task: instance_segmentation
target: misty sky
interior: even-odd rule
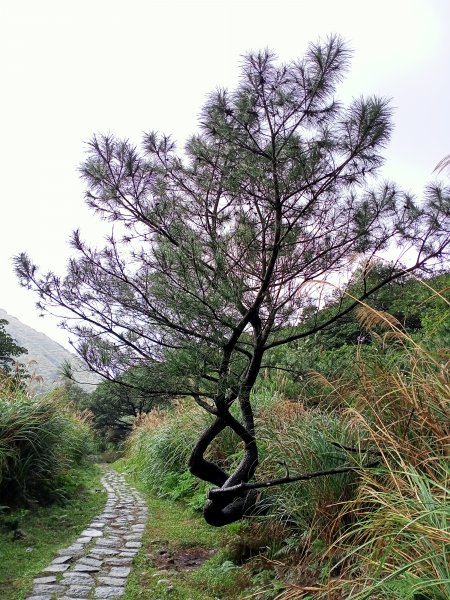
[[[62,274],[71,251],[68,242],[71,230],[79,227],[86,238],[100,245],[106,229],[83,205],[83,186],[77,171],[85,150],[84,144],[93,134],[110,132],[139,144],[143,131],[155,130],[172,134],[180,144],[197,128],[197,116],[207,94],[217,87],[233,87],[238,79],[240,57],[249,50],[270,47],[284,61],[302,56],[308,42],[335,32],[343,36],[354,51],[351,69],[337,96],[346,101],[355,96],[375,94],[392,98],[395,127],[382,174],[419,195],[439,160],[450,153],[450,35],[450,2],[446,0],[340,0],[322,0],[315,5],[305,0],[167,0],[163,2],[152,0],[3,0],[0,9],[0,46],[2,65],[2,84],[0,120],[1,144],[0,279],[0,307],[67,346],[68,334],[56,328],[56,319],[38,317],[33,293],[20,288],[12,271],[12,256],[26,250],[43,271],[52,269]]]

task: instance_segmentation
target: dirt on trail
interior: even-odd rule
[[[159,570],[166,570],[179,571],[196,569],[213,556],[216,551],[209,548],[199,547],[180,547],[182,548],[170,549],[162,548],[149,555]]]

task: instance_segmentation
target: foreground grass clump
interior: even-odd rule
[[[341,559],[330,561],[327,578],[322,578],[311,598],[351,598],[355,600],[444,600],[450,597],[450,380],[448,370],[449,350],[444,348],[429,350],[429,345],[422,346],[406,335],[389,316],[365,309],[360,316],[369,327],[389,321],[384,334],[379,332],[374,344],[354,361],[354,373],[342,375],[334,381],[322,381],[325,399],[338,408],[343,419],[358,435],[352,446],[360,452],[370,449],[372,456],[378,456],[379,464],[373,469],[360,471],[353,498],[341,506],[340,521],[348,525],[336,531],[331,546],[322,548],[322,561],[340,555]],[[291,600],[305,598],[304,588],[297,581],[279,597]],[[330,519],[328,527],[332,527],[336,520]]]
[[[373,361],[370,369],[360,369],[361,381],[356,406],[349,415],[358,420],[365,431],[368,441],[376,447],[380,455],[380,467],[376,473],[364,473],[357,499],[346,508],[355,518],[355,526],[340,540],[350,559],[349,577],[354,599],[376,598],[406,600],[444,600],[450,597],[450,381],[444,360],[449,358],[447,351],[430,353],[415,345],[408,347],[409,340],[399,337],[399,341],[404,344],[402,368],[388,367],[385,361]]]
[[[30,509],[21,509],[0,513],[0,599],[5,600],[24,600],[31,588],[32,581],[51,561],[59,548],[70,545],[95,516],[100,513],[106,500],[106,495],[100,483],[101,472],[97,466],[90,466],[71,470],[70,477],[72,496],[62,504]]]
[[[13,385],[10,379],[0,375],[0,499],[2,503],[11,506],[28,506],[32,503],[46,504],[70,495],[70,472],[72,468],[82,463],[86,456],[94,452],[94,436],[86,415],[78,414],[71,409],[61,391],[55,391],[39,397],[30,397],[22,387]]]
[[[391,463],[391,467],[383,470],[383,478],[366,478],[358,498],[360,506],[364,500],[365,509],[360,509],[358,523],[346,537],[348,556],[353,560],[349,573],[352,581],[343,587],[354,589],[353,598],[360,600],[372,598],[407,600],[445,600],[450,598],[450,474],[448,461],[435,462],[433,476],[406,464],[400,459],[396,467]],[[359,563],[358,576],[354,571]]]

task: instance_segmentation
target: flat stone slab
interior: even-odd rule
[[[108,599],[118,597],[124,595],[125,588],[123,587],[101,586],[96,588],[94,598],[103,599]]]
[[[51,595],[34,595],[28,597],[27,600],[52,600],[52,599]]]
[[[104,547],[100,547],[96,546],[95,547],[91,549],[91,553],[94,554],[108,556],[112,556],[117,554],[118,550],[113,549]]]
[[[131,565],[133,559],[130,557],[126,558],[108,558],[104,560],[104,563],[108,565],[115,566],[122,566]]]
[[[125,543],[125,548],[138,549],[142,547],[142,542],[130,541]]]
[[[47,584],[56,583],[57,580],[55,576],[49,576],[47,577],[40,577],[36,578],[33,580],[33,584]]]
[[[121,578],[105,576],[99,576],[97,580],[100,583],[107,586],[118,587],[120,587],[125,586],[126,580]]]
[[[99,566],[94,566],[82,564],[76,564],[73,569],[73,572],[83,572],[88,573],[93,572],[97,572],[101,569],[100,568]]]
[[[131,572],[131,568],[129,567],[123,567],[117,566],[111,568],[109,575],[112,577],[126,578],[129,574]]]
[[[66,588],[64,585],[52,584],[39,584],[33,586],[33,594],[49,594],[51,595],[65,592]]]
[[[77,573],[71,572],[63,575],[62,583],[73,585],[89,585],[94,583],[92,576],[87,573]]]
[[[57,554],[60,556],[68,556],[72,557],[84,552],[84,549],[82,544],[77,543],[70,546],[66,548],[59,550]]]
[[[104,534],[103,533],[101,530],[97,529],[86,529],[79,535],[82,537],[100,537]]]
[[[119,538],[103,538],[97,540],[96,545],[98,547],[107,547],[118,548],[122,547],[123,543],[123,541]]]
[[[68,588],[67,593],[70,596],[86,597],[89,595],[92,588],[93,583],[92,581],[92,585],[88,586],[84,585],[73,585]]]
[[[57,564],[51,563],[51,564],[47,566],[44,570],[44,572],[57,573],[62,573],[66,571],[69,567],[71,565],[67,564]]]
[[[92,540],[92,537],[88,536],[90,537],[80,537],[77,539],[77,543],[83,545],[87,544],[88,543]]]
[[[64,555],[56,557],[51,563],[52,565],[59,564],[63,564],[71,560],[74,557],[70,554],[66,554],[68,555]]]
[[[95,559],[86,557],[81,557],[77,563],[77,565],[88,565],[94,567],[100,567],[103,561]]]
[[[142,539],[142,535],[138,533],[135,533],[127,535],[126,534],[125,539],[128,541],[138,541]]]

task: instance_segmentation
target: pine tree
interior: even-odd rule
[[[390,183],[368,187],[382,162],[381,152],[391,133],[391,110],[387,100],[375,97],[357,98],[346,108],[334,98],[335,89],[348,68],[350,53],[341,39],[332,36],[323,43],[310,45],[303,59],[279,65],[271,51],[252,52],[244,59],[241,80],[235,91],[219,90],[210,95],[201,113],[199,133],[189,140],[181,153],[169,136],[146,133],[141,150],[110,135],[93,137],[81,172],[87,184],[87,204],[101,217],[116,225],[103,249],[90,248],[76,231],[71,242],[76,252],[63,279],[50,272],[41,276],[26,254],[17,258],[17,272],[23,283],[39,293],[42,309],[59,308],[71,317],[64,325],[76,336],[78,353],[97,371],[110,378],[131,367],[145,364],[152,378],[149,393],[160,397],[189,395],[214,416],[213,424],[201,435],[190,460],[191,473],[217,486],[210,491],[204,516],[213,526],[233,522],[254,508],[257,488],[274,482],[249,483],[259,465],[251,393],[268,350],[321,330],[357,306],[357,299],[325,320],[297,334],[289,326],[302,322],[303,315],[320,306],[320,281],[332,281],[335,275],[352,270],[361,259],[368,268],[381,251],[400,245],[403,252],[415,247],[413,262],[401,269],[395,260],[382,281],[362,286],[361,300],[401,274],[438,262],[447,256],[449,245],[450,190],[431,186],[422,205]],[[210,443],[229,426],[245,444],[244,458],[232,474],[204,457]],[[235,402],[241,408],[239,420],[229,410]]]

